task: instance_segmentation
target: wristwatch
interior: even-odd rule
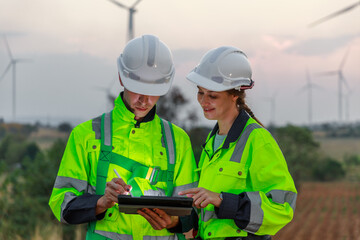
[[[222,191],[219,196],[219,197],[222,201],[223,199]]]

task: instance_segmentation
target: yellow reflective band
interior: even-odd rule
[[[152,172],[153,170],[153,168],[149,167],[146,177],[147,180],[149,180]]]

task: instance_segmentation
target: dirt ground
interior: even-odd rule
[[[293,221],[277,233],[273,240],[360,240],[360,182],[336,182],[320,183],[310,182],[308,183],[303,183],[298,196],[295,214]]]

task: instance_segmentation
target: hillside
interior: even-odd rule
[[[33,141],[37,143],[41,149],[47,149],[52,145],[54,141],[58,139],[62,139],[66,142],[69,135],[69,133],[60,131],[55,128],[43,127],[38,127],[38,129],[30,134],[29,137],[29,141]]]

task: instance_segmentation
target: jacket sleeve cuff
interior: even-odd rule
[[[235,194],[227,193],[223,192],[222,195],[223,199],[219,207],[220,208],[215,207],[215,212],[218,218],[221,219],[234,219],[236,216],[236,212],[238,204],[239,198],[239,196]]]
[[[182,233],[182,225],[180,220],[179,222],[175,227],[171,228],[168,229],[169,232],[174,233]]]
[[[245,229],[249,223],[250,220],[251,202],[246,192],[242,193],[238,195],[229,193],[222,193],[223,199],[223,200],[219,208],[215,207],[215,212],[216,214],[219,219],[233,219],[236,225],[241,229]]]
[[[78,197],[77,197],[70,202],[69,203],[65,209],[64,208],[63,216],[66,221],[71,224],[77,224],[84,223],[97,220],[100,220],[104,218],[106,211],[103,213],[96,215],[96,207],[98,199],[102,197],[99,195],[85,194]]]

